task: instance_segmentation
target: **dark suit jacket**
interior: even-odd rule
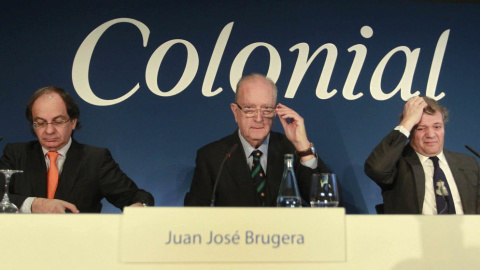
[[[417,155],[408,142],[408,138],[399,131],[394,130],[386,136],[378,146],[373,151],[367,159],[365,163],[365,173],[381,187],[384,204],[385,213],[398,214],[421,214],[425,195],[425,174],[423,168]],[[444,153],[452,173],[459,192],[462,204],[463,210],[465,214],[473,214],[480,213],[480,167],[476,160],[472,157],[462,154],[444,150]]]
[[[231,149],[233,145],[237,144],[238,148],[234,151],[226,162],[220,177],[216,192],[216,206],[260,206],[261,202],[254,187],[250,169],[248,165],[242,145],[237,130],[231,135],[202,147],[197,153],[196,166],[190,190],[186,195],[184,202],[185,206],[209,206],[211,201],[213,186],[219,170],[221,163],[227,152]],[[285,135],[271,131],[269,140],[266,179],[266,206],[275,206],[278,193],[282,177],[284,162],[284,155],[288,153],[294,154],[295,150],[294,147]],[[314,170],[300,164],[298,158],[295,158],[295,169],[299,188],[302,198],[308,201],[310,188],[311,174],[315,172],[329,172],[328,168],[320,158],[318,158],[318,167]]]
[[[77,206],[80,212],[100,212],[102,206],[100,202],[104,197],[111,203],[120,209],[136,202],[144,202],[150,205],[154,204],[153,196],[146,191],[138,189],[135,183],[125,174],[121,170],[118,165],[113,159],[108,149],[81,144],[72,139],[59,181],[55,198],[69,202]],[[23,174],[15,174],[12,178],[10,189],[10,198],[19,208],[27,197],[47,197],[47,169],[41,146],[37,140],[26,143],[7,144],[4,150],[4,154],[0,160],[0,168],[16,169],[23,170]]]

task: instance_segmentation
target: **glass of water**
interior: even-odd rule
[[[332,173],[316,173],[312,175],[311,182],[311,186],[310,201],[311,207],[338,207],[339,201],[339,197],[337,183],[336,175]]]
[[[9,201],[9,186],[10,180],[12,175],[16,173],[23,173],[23,171],[21,170],[0,170],[0,173],[4,175],[5,176],[4,195],[2,200],[0,204],[0,213],[18,213],[19,211],[18,207],[13,203]]]

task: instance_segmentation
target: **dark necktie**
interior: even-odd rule
[[[259,150],[254,150],[251,155],[253,156],[252,170],[251,173],[254,184],[254,185],[263,205],[264,205],[265,195],[265,174],[260,162],[260,159],[263,153]]]
[[[443,171],[439,165],[439,160],[437,156],[433,157],[430,157],[433,163],[434,167],[433,182],[438,214],[454,214],[456,213],[452,195],[445,175]],[[447,208],[446,199],[448,202],[448,206]],[[446,188],[446,193],[445,191]]]

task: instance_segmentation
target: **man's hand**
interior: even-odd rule
[[[292,143],[297,151],[304,151],[310,147],[310,143],[307,137],[304,120],[298,113],[282,104],[279,103],[276,108],[276,112],[284,129],[285,133],[287,137]],[[305,161],[315,156],[312,155],[311,157],[308,156],[301,159]],[[290,123],[287,122],[287,118],[290,118]]]
[[[65,210],[68,209],[73,213],[79,213],[79,211],[76,207],[76,206],[72,204],[62,200],[54,199],[39,198],[35,198],[32,203],[31,209],[33,214],[34,213],[65,213]]]
[[[423,98],[418,96],[410,99],[405,105],[403,111],[403,118],[400,124],[398,124],[402,126],[409,131],[411,131],[414,126],[418,124],[421,120],[424,110],[428,105],[427,104]]]
[[[132,207],[144,207],[143,203],[139,202],[136,202],[136,203],[129,205]]]

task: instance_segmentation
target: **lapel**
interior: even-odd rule
[[[238,144],[238,148],[231,155],[230,160],[227,161],[225,165],[225,171],[227,171],[234,183],[238,188],[240,192],[243,197],[247,198],[251,205],[255,205],[255,195],[252,177],[251,176],[251,172],[246,160],[245,153],[238,134],[238,130],[233,133],[227,142],[225,152],[229,151],[234,144]]]
[[[63,199],[67,198],[73,189],[74,185],[78,178],[80,168],[83,163],[84,154],[82,146],[74,140],[72,138],[72,143],[67,153],[67,157],[63,166],[62,172],[59,178],[59,183],[55,194],[55,198]]]
[[[465,178],[464,167],[461,161],[453,156],[448,150],[444,150],[444,154],[446,159],[447,159],[448,165],[451,171],[459,193],[462,204],[462,207],[465,214],[470,213],[475,213],[476,209],[475,205],[473,205],[469,202],[476,202],[470,198],[475,198],[475,190],[471,188],[471,185],[469,185],[468,180]]]
[[[30,194],[34,194],[34,196],[46,198],[47,196],[47,174],[46,163],[42,148],[39,142],[36,142],[32,147],[27,155],[27,168],[28,168],[26,172],[28,176],[29,181],[31,189],[32,189]]]
[[[404,152],[404,156],[405,160],[411,167],[414,175],[414,179],[417,192],[417,199],[419,204],[418,207],[419,213],[422,213],[423,204],[425,195],[425,173],[418,157],[412,147],[408,144],[405,148]]]
[[[266,205],[276,205],[276,201],[282,177],[284,159],[283,155],[282,146],[279,144],[278,139],[274,132],[271,132],[268,150],[267,170],[266,174],[267,176],[266,201]]]

